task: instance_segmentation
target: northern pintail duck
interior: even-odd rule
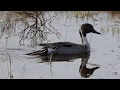
[[[43,49],[41,50],[26,54],[27,55],[49,55],[53,53],[57,55],[60,54],[79,54],[87,52],[91,51],[90,50],[90,45],[87,39],[86,35],[89,33],[92,33],[101,34],[95,30],[91,24],[87,23],[81,25],[81,30],[80,28],[79,33],[81,37],[82,41],[82,45],[74,43],[68,42],[63,42],[49,43],[40,44],[38,45],[43,47]]]

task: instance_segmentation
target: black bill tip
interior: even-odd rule
[[[100,33],[95,30],[93,30],[93,33],[100,34],[102,33]]]

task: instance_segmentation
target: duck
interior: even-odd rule
[[[92,24],[87,23],[83,23],[85,24],[82,24],[79,30],[79,32],[82,42],[82,44],[78,44],[70,42],[61,42],[49,43],[45,43],[39,44],[36,46],[40,46],[43,48],[40,50],[25,54],[28,55],[49,55],[54,53],[54,55],[64,55],[62,54],[66,55],[65,54],[67,55],[80,54],[88,52],[90,52],[90,44],[87,39],[87,37],[86,37],[88,33],[101,34],[101,33],[95,30]]]

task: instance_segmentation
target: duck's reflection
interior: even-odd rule
[[[52,55],[48,56],[44,56],[40,57],[43,63],[44,62],[50,62],[51,59],[51,62],[62,61],[69,61],[67,62],[72,61],[76,59],[81,58],[82,60],[81,59],[81,64],[79,68],[80,75],[83,77],[87,78],[92,75],[95,70],[99,68],[98,66],[91,68],[87,68],[87,64],[90,57],[90,52],[85,52],[87,53],[83,53],[79,55],[56,55],[50,56]]]
[[[85,54],[86,57],[82,57],[81,64],[79,70],[79,71],[81,75],[82,76],[86,78],[87,78],[92,75],[95,70],[99,68],[98,66],[96,67],[91,68],[87,68],[87,63],[89,59],[90,55],[90,53],[86,53],[86,56]]]

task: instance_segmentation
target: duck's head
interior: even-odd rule
[[[87,32],[88,33],[93,33],[100,34],[102,33],[97,32],[93,27],[91,24],[87,23],[83,24],[81,26],[81,31],[84,37],[86,37]]]

